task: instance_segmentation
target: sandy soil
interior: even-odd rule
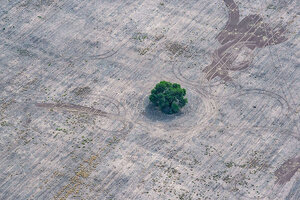
[[[238,1],[234,0],[190,0],[186,1],[152,0],[125,0],[121,1],[95,0],[2,0],[0,4],[0,188],[0,199],[22,200],[27,199],[115,199],[119,200],[130,199],[161,200],[172,199],[271,199],[300,199],[300,126],[299,3],[295,0]],[[177,115],[164,115],[151,105],[148,100],[151,89],[161,80],[180,83],[187,91],[188,104]]]

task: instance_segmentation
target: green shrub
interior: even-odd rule
[[[184,107],[188,101],[187,100],[187,99],[183,97],[186,95],[186,90],[176,83],[172,83],[165,81],[161,81],[161,82],[157,84],[153,90],[152,89],[151,94],[149,98],[152,103],[156,106],[158,106],[160,110],[164,113],[169,114],[178,113],[180,110],[180,108]]]

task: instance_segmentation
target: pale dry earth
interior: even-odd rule
[[[267,199],[274,200],[289,199],[300,200],[300,64],[299,2],[295,0],[242,0],[238,1],[224,0],[148,0],[0,0],[0,188],[0,199],[20,200],[27,199],[115,199],[119,200],[130,199],[156,200],[179,199]],[[161,80],[180,83],[186,89],[189,102],[182,112],[173,116],[161,114],[149,102],[148,97],[151,89]]]

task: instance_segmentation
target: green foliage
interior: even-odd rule
[[[152,89],[151,94],[149,98],[152,103],[156,106],[158,106],[161,111],[167,114],[169,114],[178,113],[182,107],[186,105],[187,101],[187,99],[183,97],[186,95],[186,90],[176,83],[172,83],[165,81],[161,81],[161,82],[157,84],[153,90]]]

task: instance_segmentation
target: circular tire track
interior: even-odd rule
[[[86,114],[94,116],[94,122],[93,127],[107,132],[118,133],[122,133],[126,132],[130,130],[132,126],[131,122],[127,120],[125,107],[118,101],[114,99],[107,96],[101,95],[90,95],[92,94],[84,96],[86,97],[80,102],[80,106],[77,102],[76,104],[72,103],[41,103],[41,100],[35,104],[37,107],[46,108],[52,109],[56,111],[61,111],[72,112],[80,114]]]
[[[209,118],[212,114],[214,114],[217,106],[216,106],[214,101],[210,99],[199,91],[192,88],[191,89],[187,89],[187,93],[186,97],[188,101],[187,105],[181,109],[181,112],[173,115],[169,115],[163,113],[153,106],[149,100],[149,92],[155,85],[145,85],[142,95],[138,93],[139,97],[135,97],[137,100],[132,109],[133,111],[132,115],[136,122],[146,128],[155,127],[160,128],[164,130],[171,131],[190,131],[196,128],[200,123],[204,123],[203,121]],[[186,88],[185,85],[182,85],[183,88]]]
[[[240,129],[242,129],[246,127],[250,129],[253,127],[268,127],[272,128],[280,126],[284,126],[285,120],[290,110],[290,107],[288,103],[284,98],[277,94],[272,92],[260,89],[249,89],[238,92],[239,93],[232,96],[232,98],[228,98],[222,102],[221,101],[222,106],[220,106],[220,112],[225,121],[228,126],[237,127]]]
[[[233,82],[227,82],[221,81],[216,78],[210,81],[208,81],[205,77],[205,73],[201,71],[204,70],[200,67],[192,64],[187,66],[174,64],[176,65],[173,65],[172,71],[175,77],[182,82],[188,85],[192,86],[205,93],[211,98],[228,97],[236,94],[240,91],[241,85],[239,85]],[[185,73],[188,69],[189,73]]]

